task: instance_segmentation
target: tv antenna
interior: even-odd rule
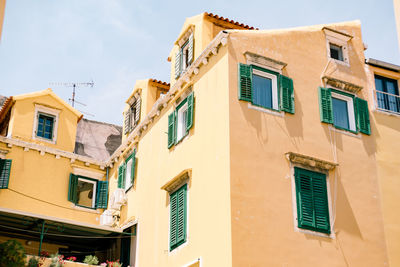
[[[85,104],[80,102],[75,99],[76,92],[76,88],[79,87],[93,87],[94,85],[93,79],[92,81],[88,82],[84,82],[78,83],[74,82],[56,83],[50,83],[50,85],[58,86],[71,87],[73,88],[72,93],[72,97],[68,99],[71,103],[72,107],[76,106],[75,105],[75,101],[78,104],[85,106],[86,106]]]

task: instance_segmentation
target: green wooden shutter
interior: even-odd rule
[[[118,171],[118,188],[124,188],[125,184],[125,164],[123,163],[119,166]]]
[[[0,189],[7,189],[8,187],[10,174],[11,168],[11,164],[12,160],[10,159],[0,159]]]
[[[8,187],[12,160],[10,159],[0,159],[0,189],[7,189]]]
[[[194,54],[194,44],[193,33],[191,33],[190,37],[189,35],[188,46],[189,44],[188,53],[188,61],[189,65],[193,62]]]
[[[172,250],[176,244],[177,242],[177,235],[176,237],[177,229],[177,196],[176,192],[170,195],[170,250]]]
[[[135,153],[136,155],[136,151],[135,149],[131,156],[132,160],[132,165],[131,170],[127,170],[130,171],[131,171],[131,183],[133,186],[134,182],[135,168],[136,160]]]
[[[239,63],[238,67],[239,77],[239,100],[242,100],[251,102],[252,100],[252,67],[249,65]]]
[[[326,177],[323,173],[318,173],[302,169],[295,167],[296,200],[297,204],[298,227],[326,233],[330,233],[329,209],[328,205],[327,192]]]
[[[175,111],[170,114],[169,113],[168,120],[168,148],[175,144],[176,135],[175,132]]]
[[[294,114],[295,112],[294,99],[293,80],[290,78],[283,75],[279,75],[280,96],[280,110],[282,110],[286,112]]]
[[[78,176],[75,175],[71,173],[70,175],[69,182],[68,199],[68,201],[72,202],[76,204],[77,202],[77,190],[78,180]]]
[[[108,191],[108,181],[98,181],[97,184],[97,191],[96,204],[96,208],[107,209]]]
[[[320,118],[322,122],[329,123],[333,124],[333,113],[332,104],[331,91],[329,88],[325,88],[319,87],[319,94],[320,114]]]
[[[186,184],[180,188],[177,193],[177,245],[182,244],[186,239],[186,196],[187,184]]]
[[[370,127],[370,123],[368,107],[368,102],[365,100],[359,98],[355,98],[356,110],[357,127],[359,131],[365,134],[370,135],[371,133]]]
[[[135,126],[139,123],[141,111],[141,98],[140,96],[136,99],[135,106],[135,111],[134,118]]]
[[[175,58],[175,79],[176,79],[180,76],[181,70],[181,54],[182,56],[181,51],[179,47],[179,50],[176,55]]]
[[[187,100],[188,109],[187,110],[186,130],[187,132],[192,128],[193,124],[193,118],[194,96],[194,92],[192,92],[192,93],[188,95]]]
[[[124,134],[125,134],[129,133],[130,129],[130,117],[131,109],[129,106],[129,109],[125,112],[124,123]]]

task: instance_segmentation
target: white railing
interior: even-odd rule
[[[382,110],[398,114],[400,114],[400,96],[380,91],[375,91],[375,101],[379,110]]]

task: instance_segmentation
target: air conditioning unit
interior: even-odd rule
[[[110,201],[110,206],[112,210],[120,210],[121,206],[126,204],[127,200],[127,198],[124,189],[116,189],[111,196]]]
[[[114,224],[113,213],[111,210],[106,210],[101,214],[100,219],[100,225],[107,226],[112,226]]]

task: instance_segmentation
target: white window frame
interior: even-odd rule
[[[94,209],[96,205],[97,191],[97,181],[95,181],[83,178],[78,176],[78,184],[80,180],[81,181],[93,184],[93,189],[92,206],[90,207],[86,207],[77,203],[80,207],[89,208],[90,208]]]
[[[59,116],[60,110],[50,108],[42,105],[36,104],[35,105],[34,122],[32,132],[32,139],[37,140],[44,141],[52,144],[56,144],[57,139],[58,127]],[[38,127],[38,122],[39,122],[38,118],[39,114],[42,114],[55,117],[54,118],[52,139],[49,139],[41,137],[36,135]]]
[[[302,233],[307,234],[335,239],[334,222],[332,207],[332,202],[330,188],[329,173],[328,171],[311,169],[304,166],[300,164],[296,164],[292,163],[291,166],[291,171],[290,169],[291,174],[292,194],[293,219],[294,225],[294,231]],[[300,228],[298,227],[297,208],[297,200],[296,189],[295,174],[294,167],[302,168],[303,169],[321,173],[325,174],[326,178],[327,194],[329,214],[330,225],[331,233],[329,234],[311,230],[307,229]]]
[[[344,34],[340,34],[339,32],[332,31],[328,29],[324,29],[324,30],[326,37],[326,43],[327,55],[328,59],[332,59],[333,60],[337,63],[342,64],[347,66],[351,66],[350,65],[348,50],[348,42],[351,38],[351,37]],[[342,51],[343,61],[335,59],[330,57],[330,44],[333,44],[337,46],[341,47]]]
[[[132,173],[133,157],[132,157],[126,162],[125,171],[125,179],[124,190],[127,191],[133,186],[132,181]],[[131,163],[130,168],[128,168],[129,165],[127,164]]]
[[[278,89],[277,76],[266,72],[260,71],[262,70],[253,69],[253,74],[266,78],[271,80],[272,84],[272,107],[273,110],[279,112],[279,108]]]
[[[181,141],[186,135],[187,114],[188,106],[188,104],[186,100],[186,103],[181,106],[177,111],[177,120],[176,118],[177,123],[176,132],[177,136],[176,138],[177,142]],[[183,115],[186,110],[186,118],[185,120]]]
[[[357,131],[355,117],[354,109],[354,105],[353,98],[340,94],[337,93],[332,91],[331,93],[331,97],[334,98],[336,98],[347,102],[348,115],[349,125],[349,130],[352,131],[356,132]],[[333,111],[333,105],[332,107],[332,113]],[[335,127],[334,123],[333,124]]]

